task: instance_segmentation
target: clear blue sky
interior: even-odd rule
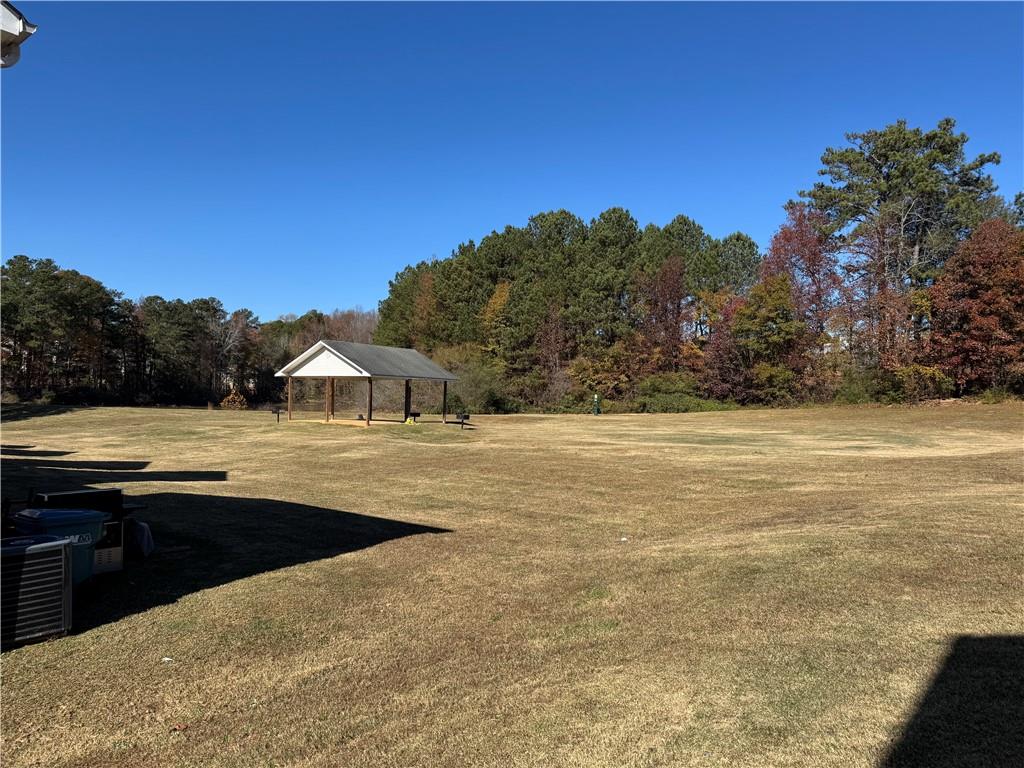
[[[1005,4],[353,5],[331,4],[17,3],[40,31],[24,45],[21,62],[2,74],[2,256],[24,253],[88,273],[129,296],[219,297],[229,309],[246,306],[265,319],[313,308],[375,307],[397,269],[425,258],[447,256],[456,245],[544,210],[566,208],[588,219],[610,206],[625,206],[643,225],[686,213],[716,236],[746,230],[763,248],[782,218],[781,204],[814,181],[821,152],[849,131],[879,128],[901,117],[926,128],[951,115],[971,137],[970,152],[1001,151],[1004,161],[993,173],[1008,198],[1023,187],[1024,4]]]

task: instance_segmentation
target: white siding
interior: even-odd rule
[[[300,366],[290,373],[293,377],[349,377],[366,378],[365,374],[324,347],[308,359]]]

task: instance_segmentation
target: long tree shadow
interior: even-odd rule
[[[128,564],[125,571],[97,577],[75,604],[74,631],[79,632],[160,605],[171,603],[186,595],[260,573],[344,554],[407,536],[429,533],[446,533],[446,529],[278,500],[181,493],[158,493],[137,498],[148,506],[143,517],[150,524],[158,549],[154,555],[142,562]]]
[[[25,403],[5,404],[2,409],[2,421],[6,423],[20,421],[34,418],[61,414],[90,408],[90,406],[52,404],[48,405]]]
[[[2,462],[4,495],[9,497],[28,488],[51,491],[75,490],[95,484],[122,484],[136,482],[182,482],[223,481],[227,479],[227,472],[216,470],[181,471],[152,470],[146,471],[149,461],[109,461],[59,460],[47,458],[48,454],[60,454],[56,451],[33,451],[23,447],[18,454],[4,456]]]
[[[25,445],[5,444],[0,446],[0,455],[5,456],[26,456],[43,457],[66,456],[75,452],[73,451],[63,451],[41,450],[37,449],[32,445]]]
[[[1024,766],[1024,635],[975,637],[961,636],[955,639],[943,664],[899,738],[879,764],[879,768],[1005,768]]]

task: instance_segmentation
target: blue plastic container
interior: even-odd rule
[[[21,532],[31,535],[51,535],[69,539],[72,544],[72,583],[77,585],[92,577],[95,545],[102,537],[104,523],[111,518],[109,513],[82,509],[25,509],[13,514],[14,525]]]

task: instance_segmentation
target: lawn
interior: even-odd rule
[[[661,415],[480,417],[474,431],[436,424],[355,427],[307,422],[277,424],[270,414],[113,408],[4,413],[3,494],[15,498],[26,490],[114,484],[143,502],[161,552],[121,574],[104,577],[77,599],[75,635],[7,652],[2,658],[4,766],[1005,766],[1024,762],[1024,524],[1024,412],[1020,403],[899,408],[870,407]]]

